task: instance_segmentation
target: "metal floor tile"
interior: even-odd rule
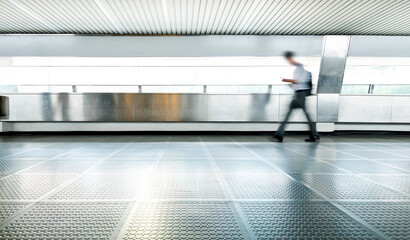
[[[363,177],[370,180],[390,187],[391,188],[408,193],[410,197],[410,174],[406,174],[408,175],[363,175]]]
[[[181,174],[156,174],[152,176],[146,187],[146,188],[150,190],[145,193],[144,198],[149,199],[224,199],[226,197],[220,185],[220,179],[214,174],[204,174],[200,173],[194,174],[193,173],[189,174],[179,173]]]
[[[61,184],[69,180],[74,175],[60,175],[55,174],[51,175],[14,175],[0,180],[0,200],[36,200],[57,187]]]
[[[312,160],[312,161],[303,160],[281,159],[272,159],[271,162],[277,166],[282,170],[287,173],[292,173],[290,174],[297,173],[346,173],[346,172],[342,170],[328,164],[324,162],[316,161]]]
[[[66,159],[62,160],[54,160],[48,161],[26,170],[23,171],[19,174],[80,174],[84,172],[89,168],[98,162],[95,160],[81,160],[81,161],[74,159]]]
[[[223,150],[216,150],[214,149],[209,151],[212,157],[216,159],[219,158],[241,159],[246,158],[257,158],[256,156],[249,151],[244,149],[240,150],[229,150],[231,151]]]
[[[208,160],[209,159],[202,159],[198,160],[198,159],[175,160],[166,159],[162,159],[158,164],[154,171],[156,173],[212,173],[213,169],[211,165]]]
[[[154,159],[160,154],[160,150],[158,149],[132,149],[134,150],[126,149],[128,150],[123,150],[111,156],[110,158],[135,158],[133,159],[142,158],[146,158]]]
[[[115,149],[81,149],[64,155],[64,158],[104,158],[116,151]]]
[[[132,199],[138,192],[141,188],[142,190],[143,176],[127,175],[84,175],[79,179],[55,193],[47,199],[52,200],[93,200]]]
[[[148,172],[153,164],[154,160],[131,160],[125,159],[127,160],[119,159],[111,159],[103,162],[94,168],[88,173],[93,174],[93,173],[102,174],[112,174],[131,175],[129,174],[135,175],[144,174]]]
[[[311,239],[364,239],[362,240],[378,239],[375,235],[368,231],[358,223],[353,220],[347,215],[339,211],[328,203],[320,202],[294,203],[241,203],[240,205],[243,212],[253,231],[258,239],[273,239],[271,240],[298,239],[302,240]]]
[[[236,160],[216,160],[215,162],[219,169],[219,172],[224,173],[279,173],[280,171],[266,163],[262,161],[258,160],[250,159],[252,160],[238,160],[234,159]]]
[[[394,200],[405,199],[410,200],[410,197],[395,191],[364,180],[352,175],[333,175],[305,174],[303,175],[293,175],[296,179],[304,182],[311,186],[316,190],[324,195],[329,199],[338,200],[344,199],[359,200]]]
[[[386,202],[384,203],[342,203],[341,205],[350,212],[358,217],[371,226],[375,228],[389,237],[394,240],[406,240],[410,239],[410,203],[402,203]]]
[[[25,213],[0,230],[0,239],[12,239],[16,240],[23,239],[102,239],[106,240],[111,239],[115,233],[116,228],[119,227],[120,222],[129,206],[129,203],[41,203],[36,205]]]
[[[43,160],[0,160],[0,175],[8,175],[22,170],[35,165],[42,161]]]
[[[163,152],[162,157],[164,159],[205,159],[208,157],[207,156],[204,150],[201,149],[197,150],[170,150],[168,149]]]
[[[232,207],[228,203],[206,202],[190,202],[178,203],[174,202],[164,203],[157,203],[141,203],[138,207],[121,239],[128,240],[144,239],[149,240],[172,239],[207,239],[212,240],[216,239],[225,240],[233,240],[246,239],[243,234],[240,226],[235,218]]]
[[[405,170],[409,172],[410,172],[410,160],[399,160],[401,161],[393,160],[376,160],[381,163],[382,163],[398,168]]]
[[[295,181],[294,181],[282,174],[223,174],[224,177],[235,198],[240,199],[289,199],[293,200],[298,199],[320,199],[320,197],[304,186]]]
[[[323,136],[319,143],[305,143],[302,135],[287,136],[285,143],[270,143],[261,135],[93,135],[48,135],[0,136],[0,239],[153,239],[301,239],[305,240],[328,239],[376,239],[387,239],[409,240],[410,168],[410,138],[403,135],[385,135],[381,136],[363,135]]]
[[[406,159],[406,157],[398,155],[397,155],[383,151],[371,150],[367,150],[369,151],[345,151],[345,153],[347,153],[361,157],[367,159],[387,159],[385,160],[394,159]]]
[[[377,162],[365,160],[352,160],[354,161],[348,160],[326,160],[326,162],[346,170],[352,173],[359,174],[402,174],[407,172],[398,169],[377,163]]]
[[[0,204],[0,223],[1,223],[18,212],[24,208],[28,205],[28,203],[14,202],[3,202],[1,203]]]

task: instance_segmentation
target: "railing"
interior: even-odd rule
[[[292,93],[292,90],[286,84],[205,84],[174,84],[164,85],[132,84],[128,85],[108,84],[78,84],[74,85],[68,84],[56,84],[52,85],[46,84],[24,84],[20,85],[0,85],[0,93],[25,93],[48,92],[70,92],[75,93],[98,92],[102,93],[106,92],[153,93],[201,93],[224,94],[252,94],[250,93],[287,94]],[[358,95],[410,95],[410,84],[346,84],[342,86],[341,94]],[[314,90],[317,88],[314,84]]]

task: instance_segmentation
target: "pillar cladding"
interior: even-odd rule
[[[320,69],[318,82],[317,93],[329,93],[340,94],[342,87],[344,72],[345,71],[346,59],[348,54],[350,43],[350,36],[324,36],[324,42]]]

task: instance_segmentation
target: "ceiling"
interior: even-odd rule
[[[294,35],[330,35],[335,34],[358,35],[410,35],[410,0],[404,0],[0,0],[0,33],[30,34],[34,33],[61,34],[99,34],[174,35],[221,34],[252,34],[263,35],[267,34]]]

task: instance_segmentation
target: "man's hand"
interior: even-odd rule
[[[284,79],[286,78],[282,79],[282,82],[286,82],[294,84],[298,83],[296,82],[298,81],[291,79]]]

